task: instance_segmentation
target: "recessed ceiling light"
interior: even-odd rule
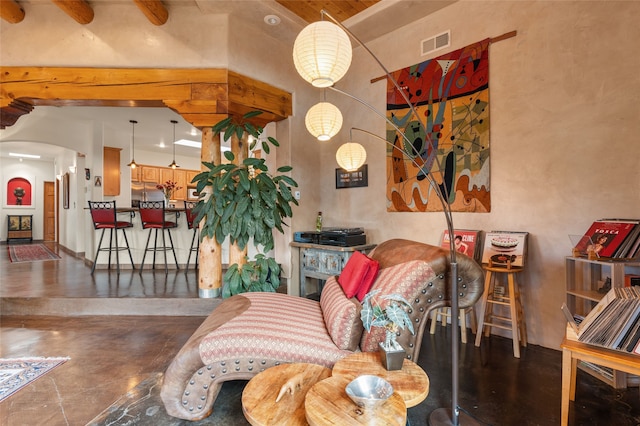
[[[201,148],[202,145],[201,142],[192,141],[190,140],[182,139],[177,141],[176,140],[175,144],[178,145],[186,146],[194,148]]]
[[[264,22],[268,24],[273,26],[278,25],[281,21],[281,20],[278,16],[274,15],[268,15],[264,17]]]
[[[40,155],[36,155],[17,153],[9,153],[9,156],[16,157],[31,158],[38,159],[42,157]]]
[[[176,145],[180,145],[195,148],[201,148],[202,144],[201,142],[192,141],[190,140],[182,139],[175,142]],[[221,146],[221,150],[222,152],[231,150],[230,147],[225,146]]]

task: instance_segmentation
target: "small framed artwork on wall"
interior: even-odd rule
[[[70,177],[69,173],[65,173],[63,176],[63,193],[62,191],[63,199],[63,208],[65,209],[69,209],[69,205]]]
[[[341,168],[336,168],[336,189],[346,188],[361,187],[368,187],[368,166],[365,164],[355,171],[350,172]]]

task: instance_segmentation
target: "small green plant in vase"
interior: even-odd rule
[[[380,343],[380,347],[382,362],[388,370],[394,370],[401,369],[406,352],[397,341],[397,333],[401,330],[407,329],[413,334],[415,334],[414,328],[406,309],[410,309],[411,305],[405,298],[398,294],[378,295],[381,290],[373,290],[366,295],[362,302],[361,319],[366,331],[370,332],[372,326],[385,327],[385,341]]]

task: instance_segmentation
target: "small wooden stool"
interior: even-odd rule
[[[483,332],[487,338],[490,334],[492,327],[496,327],[512,331],[514,357],[520,358],[520,345],[527,347],[527,339],[525,319],[518,284],[516,280],[516,274],[523,271],[523,267],[496,267],[484,265],[482,269],[486,270],[484,294],[480,305],[478,329],[474,345],[479,348]],[[493,309],[494,305],[508,306],[510,311],[510,318],[494,314]],[[506,274],[507,288],[495,284],[503,276],[503,281]]]
[[[473,306],[465,309],[460,309],[459,321],[461,341],[463,343],[467,343],[467,322],[466,320],[467,314],[470,314],[471,324],[470,324],[473,335],[477,333],[477,323]],[[436,326],[438,322],[438,316],[440,316],[442,326],[446,327],[448,321],[447,320],[450,316],[450,312],[451,308],[446,307],[433,310],[432,315],[430,329],[430,334],[435,334]]]

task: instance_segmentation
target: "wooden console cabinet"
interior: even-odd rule
[[[370,244],[347,247],[325,245],[306,243],[291,242],[290,246],[299,248],[299,260],[300,294],[301,297],[306,297],[306,278],[315,278],[323,282],[332,276],[339,275],[349,259],[355,251],[359,251],[363,253],[367,253],[373,249],[376,245]],[[318,293],[321,293],[322,284],[318,284]]]
[[[31,241],[33,240],[32,233],[32,215],[8,215],[8,225],[7,240],[8,242],[13,239],[28,239]]]

